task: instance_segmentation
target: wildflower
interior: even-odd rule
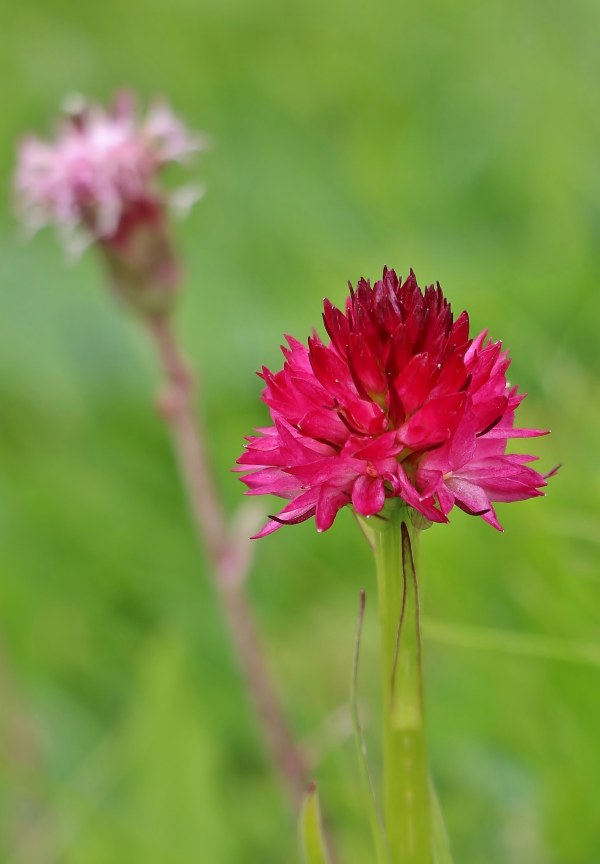
[[[186,163],[193,152],[203,149],[205,141],[201,136],[191,134],[166,104],[155,104],[141,120],[131,93],[120,93],[109,109],[87,103],[78,97],[68,105],[54,141],[46,142],[34,137],[26,138],[19,147],[15,184],[17,210],[24,225],[32,232],[46,225],[55,225],[69,253],[76,255],[93,242],[101,249],[117,288],[131,300],[143,291],[145,303],[156,294],[162,297],[174,290],[179,280],[179,266],[169,238],[167,212],[171,204],[192,203],[199,190],[185,189],[169,196],[160,185],[158,175],[170,163]]]
[[[247,439],[248,445],[237,463],[251,472],[242,477],[251,495],[271,493],[290,501],[256,536],[265,536],[285,524],[296,524],[314,516],[318,531],[329,529],[341,507],[350,504],[359,515],[374,516],[383,509],[386,499],[397,497],[432,522],[446,522],[454,505],[500,529],[493,503],[523,500],[543,494],[546,479],[528,465],[537,457],[505,453],[508,439],[546,435],[544,430],[514,428],[514,413],[524,396],[505,381],[510,361],[500,342],[492,342],[485,331],[470,340],[468,315],[465,311],[455,320],[439,285],[420,290],[412,270],[404,283],[388,268],[373,286],[362,278],[350,293],[343,312],[325,299],[323,319],[330,341],[324,343],[315,332],[305,345],[288,336],[283,369],[275,374],[265,367],[260,374],[266,384],[262,397],[269,408],[273,423]]]

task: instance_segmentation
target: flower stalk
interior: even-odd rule
[[[431,864],[430,798],[425,736],[418,589],[413,550],[417,533],[410,520],[408,508],[399,501],[389,502],[374,534],[378,586],[383,696],[384,817],[392,864]]]
[[[243,587],[250,560],[250,541],[241,542],[237,535],[231,533],[213,480],[202,427],[194,407],[194,381],[181,352],[169,317],[165,314],[145,319],[166,379],[166,387],[159,402],[160,413],[170,429],[182,479],[186,488],[191,512],[199,540],[206,551],[214,578],[214,583],[245,683],[255,707],[265,741],[283,789],[295,811],[300,807],[307,786],[307,770],[288,724],[265,663],[258,633]]]

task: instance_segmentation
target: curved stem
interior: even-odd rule
[[[160,402],[161,413],[170,429],[182,479],[186,487],[191,511],[198,537],[208,556],[216,589],[245,682],[254,704],[266,743],[282,784],[294,808],[300,806],[307,784],[307,772],[286,720],[265,663],[256,627],[242,586],[249,564],[248,548],[229,532],[226,517],[213,481],[202,428],[194,407],[194,384],[186,363],[179,349],[169,318],[165,315],[147,318],[149,332],[155,344],[167,383],[167,388]]]
[[[424,722],[418,587],[413,554],[415,533],[409,518],[407,508],[397,501],[390,501],[374,535],[378,581],[383,687],[384,815],[392,864],[431,864],[430,806]]]

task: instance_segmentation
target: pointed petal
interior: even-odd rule
[[[357,512],[365,516],[370,516],[380,512],[384,505],[385,501],[385,491],[383,478],[379,477],[371,477],[367,475],[362,475],[355,481],[352,493],[352,503]]]

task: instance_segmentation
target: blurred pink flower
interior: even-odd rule
[[[20,143],[15,180],[15,192],[18,212],[27,229],[34,231],[46,225],[55,225],[69,251],[75,254],[94,240],[119,245],[139,224],[159,220],[169,199],[156,180],[159,172],[167,163],[186,162],[192,153],[204,148],[206,141],[203,136],[191,134],[165,103],[158,103],[150,108],[145,118],[139,118],[133,94],[123,92],[117,96],[109,109],[87,103],[79,97],[71,98],[53,141],[47,142],[29,136]],[[188,191],[187,196],[191,202],[195,194]]]
[[[339,509],[349,503],[364,517],[380,513],[387,498],[398,497],[432,522],[445,522],[454,505],[500,529],[492,502],[517,501],[541,495],[546,478],[528,466],[536,456],[506,454],[507,439],[546,435],[543,430],[514,428],[514,412],[524,397],[505,381],[510,360],[500,343],[487,340],[487,330],[470,340],[468,315],[464,312],[455,320],[438,284],[421,291],[412,272],[402,285],[393,270],[384,269],[383,278],[373,285],[361,278],[355,292],[351,285],[344,312],[325,300],[323,319],[330,341],[324,344],[315,333],[306,346],[288,336],[283,369],[274,374],[264,367],[260,374],[266,384],[262,397],[269,407],[273,425],[257,430],[259,435],[249,437],[237,470],[253,469],[242,478],[251,494],[274,494],[290,501],[256,536],[265,536],[285,524],[294,524],[315,516],[317,530],[329,529]]]
[[[47,143],[31,136],[20,144],[14,183],[17,211],[24,225],[32,232],[46,225],[55,225],[68,252],[73,256],[92,243],[102,254],[113,288],[130,307],[145,316],[165,314],[171,307],[181,282],[181,264],[170,238],[169,210],[186,211],[203,192],[197,187],[187,187],[168,194],[159,181],[159,173],[167,164],[187,162],[191,154],[207,147],[207,138],[190,133],[165,103],[155,103],[143,118],[139,118],[133,94],[124,92],[117,96],[109,109],[87,104],[80,96],[71,98],[53,142]]]

